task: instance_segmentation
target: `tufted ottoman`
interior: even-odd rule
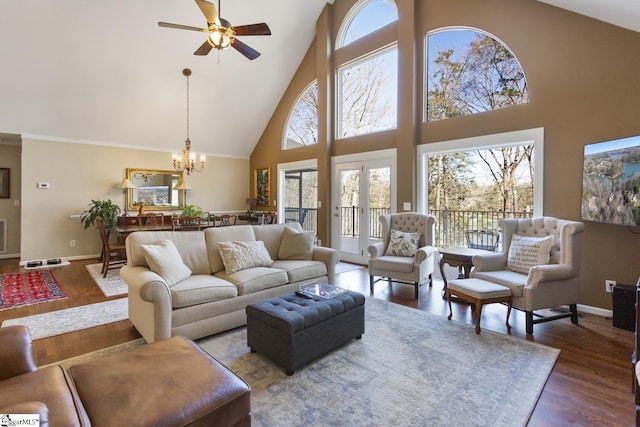
[[[247,343],[252,352],[258,352],[284,368],[287,375],[292,375],[295,369],[344,344],[353,338],[360,339],[364,331],[364,295],[354,292],[349,291],[329,299],[314,297],[310,299],[290,293],[274,298],[251,304],[246,307],[247,321]]]

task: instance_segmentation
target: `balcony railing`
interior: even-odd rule
[[[498,232],[498,220],[505,218],[524,218],[531,217],[531,212],[475,211],[464,211],[444,209],[445,210],[430,210],[429,214],[436,216],[435,237],[434,247],[467,247],[465,232],[469,230],[482,230]],[[343,236],[357,237],[360,231],[359,222],[358,207],[342,207],[342,221],[341,228]],[[381,226],[378,217],[390,213],[390,208],[370,208],[369,212],[370,224],[370,239],[382,239],[382,234]]]
[[[498,232],[498,220],[505,218],[530,218],[533,214],[527,211],[517,212],[488,211],[455,210],[446,209],[442,210],[430,210],[429,214],[436,216],[435,237],[434,247],[467,247],[465,232],[469,230],[481,230]],[[285,222],[295,221],[302,224],[303,229],[317,231],[317,208],[285,208]],[[359,208],[355,206],[342,207],[341,226],[341,236],[356,237],[360,234]],[[369,208],[369,227],[371,239],[382,239],[381,225],[378,219],[381,215],[390,214],[390,208]]]
[[[429,214],[436,216],[435,237],[435,247],[466,247],[467,243],[465,235],[465,232],[469,230],[482,230],[499,232],[498,221],[504,218],[527,218],[532,216],[532,213],[527,211],[517,212],[491,211],[462,211],[445,209],[443,210],[430,210]]]

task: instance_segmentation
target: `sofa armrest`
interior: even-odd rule
[[[434,248],[431,246],[423,246],[425,247],[418,248],[414,256],[414,264],[419,264],[423,262],[424,260],[428,259],[434,255]]]
[[[547,264],[543,265],[538,265],[530,268],[526,288],[533,288],[545,282],[563,281],[572,278],[572,267],[566,264]]]
[[[30,333],[27,327],[19,325],[0,328],[0,380],[7,379],[22,374],[36,370],[37,367],[33,359],[32,348],[32,341]]]
[[[379,257],[383,255],[385,250],[385,247],[383,242],[377,242],[370,245],[367,250],[371,259]]]
[[[170,288],[160,276],[144,266],[134,266],[124,265],[119,273],[128,286],[129,318],[139,332],[148,343],[171,337],[171,314],[173,309]]]
[[[485,254],[479,255],[474,255],[472,258],[473,265],[475,271],[493,271],[502,270],[506,268],[507,260],[507,255],[503,253],[489,253]]]
[[[327,268],[327,274],[329,283],[335,283],[335,268],[337,264],[340,260],[340,252],[332,248],[325,247],[319,246],[313,246],[313,252],[312,259],[315,261],[320,261],[325,263]]]

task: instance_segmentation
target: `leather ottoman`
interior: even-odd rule
[[[251,304],[246,307],[247,321],[247,343],[252,352],[258,352],[284,368],[287,375],[293,375],[295,369],[329,352],[353,339],[360,339],[364,331],[364,295],[354,292],[349,291],[328,299],[317,297],[310,299],[291,293],[282,296]]]
[[[69,372],[92,426],[250,426],[250,388],[247,383],[186,338],[178,336],[139,347],[127,352],[104,357],[68,368]]]

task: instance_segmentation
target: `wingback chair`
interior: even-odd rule
[[[503,246],[501,252],[473,256],[474,268],[469,276],[509,287],[512,291],[513,307],[526,311],[526,333],[532,334],[534,324],[571,316],[572,323],[578,324],[577,304],[579,291],[582,238],[584,223],[559,219],[552,217],[537,217],[525,219],[504,219],[499,221],[498,225],[501,230]],[[552,235],[552,242],[548,254],[548,261],[539,263],[529,268],[526,264],[518,265],[516,252],[522,240],[520,236],[540,238]],[[548,308],[552,308],[568,304],[570,312],[546,317],[537,315],[535,320],[533,311]],[[513,241],[518,241],[510,253]],[[531,242],[538,239],[527,239]]]
[[[434,249],[432,245],[435,232],[435,216],[416,213],[398,213],[379,216],[379,220],[382,227],[382,241],[373,244],[368,247],[368,252],[370,257],[368,267],[370,278],[370,291],[373,295],[374,283],[384,278],[391,282],[407,283],[415,285],[415,297],[419,300],[419,287],[426,279],[432,286],[432,274],[434,270],[435,260]],[[380,276],[377,280],[374,276]]]

